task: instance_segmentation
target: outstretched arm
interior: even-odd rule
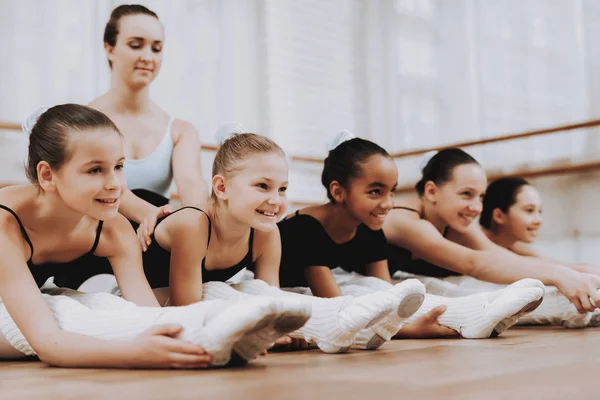
[[[208,244],[208,218],[205,214],[194,209],[182,209],[165,220],[158,227],[155,234],[155,238],[158,244],[170,253],[170,292],[172,305],[177,306],[192,304],[202,300],[202,261],[205,257]]]
[[[100,241],[95,254],[102,257],[107,257],[111,265],[119,287],[124,298],[140,306],[159,307],[159,303],[151,289],[144,272],[142,258],[142,250],[138,241],[135,233],[130,224],[125,217],[121,215],[117,215],[117,217],[104,223]]]
[[[26,264],[29,250],[24,248],[18,225],[0,221],[0,252],[3,256],[0,262],[0,295],[7,310],[18,328],[42,361],[51,365],[63,367],[114,367],[119,368],[148,367],[207,367],[209,359],[201,347],[171,338],[181,331],[181,326],[173,325],[155,326],[131,339],[115,340],[105,340],[60,329],[53,314],[46,304]],[[0,358],[14,356],[14,350],[8,354],[0,354]],[[69,309],[55,312],[71,312]]]
[[[384,231],[389,242],[410,251],[417,257],[444,268],[479,279],[495,283],[508,284],[527,277],[537,279],[550,286],[557,286],[562,293],[571,300],[580,312],[591,311],[596,308],[590,303],[590,299],[599,305],[600,299],[597,289],[600,285],[600,280],[590,275],[584,275],[563,266],[538,259],[519,256],[491,242],[480,229],[473,229],[463,237],[463,244],[458,244],[443,237],[437,229],[428,221],[419,219],[418,215],[408,211],[398,210],[388,216],[384,225]]]

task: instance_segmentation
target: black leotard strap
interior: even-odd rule
[[[33,245],[30,239],[27,234],[24,226],[15,212],[11,209],[5,206],[0,204],[0,209],[3,209],[7,211],[14,216],[18,223],[23,237],[25,239],[29,246],[31,251],[31,255],[28,261],[29,262],[30,262],[33,256],[34,250]]]
[[[170,216],[184,209],[190,209],[188,208],[194,209],[203,213],[207,216],[208,222],[208,234],[207,247],[210,242],[211,236],[212,225],[211,220],[208,214],[203,210],[199,208],[192,206],[184,206],[174,211],[163,218],[159,221],[157,222],[156,226],[165,219]]]
[[[395,209],[402,209],[415,212],[418,214],[420,214],[417,210],[412,208],[400,206],[396,206],[392,208]]]
[[[443,237],[446,238],[450,227],[448,226],[446,226],[443,233]]]
[[[415,212],[420,215],[420,213],[415,209],[407,207],[399,206],[395,206],[397,207],[393,207],[393,209],[402,209]],[[449,229],[449,226],[446,226],[443,232],[443,237],[446,237],[448,233]]]
[[[249,238],[249,259],[250,265],[253,261],[253,242],[254,232],[254,228],[251,228],[251,230]]]
[[[100,238],[100,237],[102,230],[103,224],[103,220],[99,221],[96,231],[96,235],[94,243],[92,248],[88,253],[88,254],[92,254],[96,251]]]

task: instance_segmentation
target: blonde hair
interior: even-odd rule
[[[252,133],[235,134],[224,141],[223,141],[217,152],[213,162],[212,172],[212,176],[218,175],[229,176],[237,170],[239,163],[257,154],[272,153],[276,153],[285,158],[285,153],[281,147],[272,140],[264,136]]]

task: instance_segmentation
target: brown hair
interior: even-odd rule
[[[114,123],[103,113],[90,107],[76,104],[62,104],[50,108],[41,114],[31,129],[29,140],[26,174],[30,182],[37,185],[38,181],[37,166],[41,161],[46,161],[54,169],[59,168],[64,162],[66,158],[66,150],[68,143],[67,135],[69,130],[83,131],[100,128],[109,128],[121,135]]]
[[[117,39],[119,32],[119,23],[120,19],[126,16],[142,14],[154,17],[158,20],[157,14],[144,6],[135,4],[132,5],[126,4],[117,7],[113,10],[107,23],[104,31],[104,35],[103,39],[105,44],[108,44],[113,47],[116,45]],[[112,67],[112,62],[108,59],[109,67]]]
[[[240,162],[245,160],[256,154],[275,153],[285,157],[285,153],[281,147],[272,140],[264,136],[252,133],[243,133],[239,134],[235,134],[223,142],[216,153],[213,163],[212,172],[212,176],[219,175],[226,176],[235,172]]]
[[[417,193],[421,196],[424,194],[425,186],[428,181],[433,181],[437,186],[442,186],[453,178],[453,172],[455,168],[461,165],[470,164],[480,165],[474,158],[464,151],[458,148],[449,148],[440,151],[433,156],[422,169],[422,177],[415,186]]]
[[[516,199],[523,187],[529,185],[529,182],[522,178],[516,177],[502,178],[494,181],[488,185],[483,201],[483,207],[479,222],[485,229],[492,229],[493,221],[493,211],[498,207],[502,212],[507,213],[511,206],[516,203]]]

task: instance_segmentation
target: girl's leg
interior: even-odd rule
[[[425,297],[425,290],[423,285],[415,279],[410,279],[396,285],[396,286],[403,285],[410,291],[411,295],[405,297],[403,301],[399,304],[398,312],[390,314],[380,321],[369,328],[361,330],[356,338],[355,345],[362,349],[373,350],[379,348],[386,342],[391,340],[398,332],[401,328],[405,320],[416,312],[421,306]],[[394,287],[391,283],[374,277],[356,276],[351,280],[347,280],[339,285],[343,295],[359,297],[374,292],[388,290]]]
[[[4,337],[5,336],[0,335],[0,360],[4,360],[17,359],[25,357],[25,354],[19,351],[12,346]]]
[[[547,287],[542,304],[532,313],[519,319],[518,325],[560,325],[569,328],[583,328],[590,325],[593,317],[596,312],[592,313],[580,314],[572,303],[555,287]]]
[[[67,296],[51,296],[43,294],[45,301],[53,313],[60,328],[67,331],[109,340],[129,339],[135,337],[155,324],[176,323],[181,324],[184,328],[179,338],[204,347],[213,357],[212,365],[218,366],[225,365],[230,359],[233,346],[247,333],[277,317],[276,302],[268,299],[254,298],[242,303],[226,301],[202,302],[183,307],[138,307],[127,301],[116,297],[108,298],[110,306],[91,309],[82,303],[97,303],[97,294],[93,294],[94,299],[90,300],[84,295],[76,295],[82,302]],[[6,340],[23,355],[31,355],[35,353],[8,313],[5,307],[0,305],[0,331]]]
[[[399,294],[392,290],[367,295],[359,298],[343,297],[328,299],[306,296],[295,293],[287,292],[267,284],[263,281],[255,280],[240,283],[232,286],[237,290],[248,295],[272,297],[305,304],[309,304],[312,309],[312,316],[303,327],[289,335],[295,338],[304,339],[310,343],[316,343],[323,352],[331,353],[344,352],[354,343],[357,333],[362,329],[378,322],[397,308]],[[206,299],[224,298],[231,296],[230,289],[223,285],[215,285],[215,281],[204,285],[203,292]],[[244,299],[249,297],[238,297]]]
[[[583,328],[587,326],[598,326],[596,315],[600,317],[600,311],[592,313],[580,314],[570,301],[555,287],[545,287],[545,292],[543,301],[539,307],[532,312],[520,318],[517,323],[519,325],[550,325],[563,326],[567,328]],[[434,294],[447,297],[463,297],[487,291],[493,288],[506,288],[508,285],[499,285],[481,281],[468,277],[462,280],[441,280],[436,278],[420,277],[419,279],[426,285],[428,293]],[[521,284],[527,281],[523,280]]]
[[[446,305],[447,309],[438,319],[439,323],[456,331],[464,338],[478,339],[498,336],[516,323],[518,319],[534,310],[541,304],[544,293],[544,285],[538,280],[526,279],[509,286],[505,289],[456,298],[447,298],[435,295],[426,295],[423,305],[407,322],[422,316],[435,307],[441,305]]]

